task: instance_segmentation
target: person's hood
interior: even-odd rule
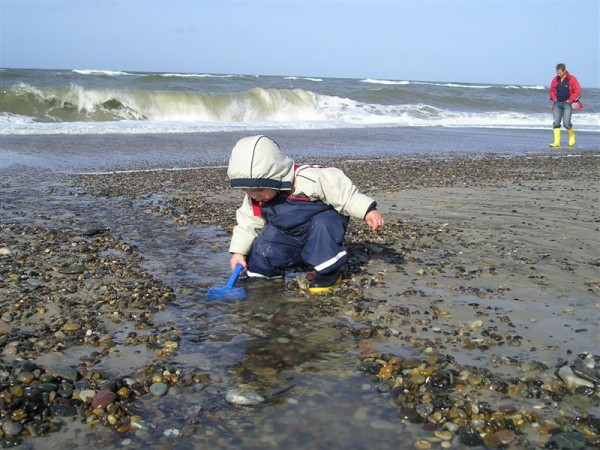
[[[294,176],[294,161],[283,153],[276,142],[263,135],[241,138],[233,148],[230,158],[227,173],[230,180],[230,186],[234,188],[270,188],[278,190],[291,190]]]

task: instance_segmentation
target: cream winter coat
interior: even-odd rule
[[[270,188],[282,191],[289,191],[292,196],[307,197],[312,201],[320,201],[332,207],[341,214],[359,219],[363,219],[367,212],[375,207],[375,200],[359,192],[357,188],[344,172],[336,168],[308,166],[300,166],[295,170],[294,161],[285,155],[274,141],[267,137],[261,135],[242,138],[234,147],[229,161],[228,172],[231,186],[235,188]],[[254,216],[251,199],[247,194],[236,214],[237,224],[234,228],[229,252],[247,255],[255,238],[259,235],[266,222],[264,217]]]

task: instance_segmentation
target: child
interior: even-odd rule
[[[277,144],[268,137],[260,135],[243,138],[237,142],[232,151],[228,168],[231,187],[243,189],[246,193],[242,206],[236,212],[237,224],[234,228],[229,250],[231,254],[230,263],[232,270],[239,262],[243,265],[249,277],[277,278],[282,277],[286,268],[306,264],[312,267],[316,273],[309,285],[309,293],[329,292],[335,285],[341,284],[341,269],[347,262],[349,255],[343,243],[349,216],[364,219],[371,229],[377,231],[383,227],[384,219],[376,209],[376,202],[360,192],[348,177],[339,169],[305,165],[299,166],[282,152]]]

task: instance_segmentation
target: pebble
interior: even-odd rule
[[[549,448],[559,450],[574,450],[581,449],[585,448],[587,444],[587,440],[585,436],[581,433],[577,432],[563,432],[554,435],[549,441],[545,448]]]
[[[84,402],[84,403],[92,400],[96,394],[96,391],[92,390],[83,390],[79,392],[79,396],[80,400]]]
[[[114,392],[110,391],[99,391],[94,397],[91,403],[92,409],[105,409],[109,405],[114,402],[117,398],[117,396]]]
[[[165,383],[159,382],[161,383],[153,383],[150,387],[149,389],[151,394],[155,396],[160,397],[166,394],[169,388],[167,384]]]
[[[77,370],[73,368],[65,366],[49,366],[45,368],[46,373],[51,375],[71,381],[75,381],[79,378],[79,374]]]
[[[84,266],[78,265],[73,265],[75,266],[66,267],[62,267],[58,269],[58,272],[62,274],[70,275],[74,275],[83,274],[86,270]]]
[[[402,406],[400,409],[400,417],[402,420],[406,420],[414,423],[419,421],[420,417],[417,411],[413,408]]]
[[[2,422],[2,429],[7,436],[16,436],[20,433],[23,428],[23,426],[19,423],[9,419],[4,419]]]
[[[579,377],[576,375],[568,364],[566,364],[559,369],[557,373],[560,378],[565,382],[566,386],[570,389],[574,389],[579,386],[582,386],[594,388],[594,383]]]
[[[508,445],[512,443],[515,439],[516,435],[513,431],[509,430],[499,430],[494,433],[496,438],[500,443],[504,445]]]
[[[68,417],[75,416],[78,414],[75,406],[63,404],[58,404],[50,406],[50,412],[53,417]]]
[[[226,394],[226,401],[232,404],[238,405],[249,406],[258,405],[265,402],[264,397],[254,392],[240,390],[238,389],[229,389]]]
[[[441,430],[437,430],[433,432],[435,436],[446,441],[452,440],[453,434],[449,431]]]

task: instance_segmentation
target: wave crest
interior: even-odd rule
[[[312,92],[299,89],[287,90],[255,88],[242,93],[220,94],[144,91],[128,91],[105,89],[92,89],[79,86],[72,86],[65,88],[37,88],[21,83],[11,89],[3,91],[0,95],[1,111],[9,114],[27,116],[38,122],[115,121],[128,120],[181,121],[199,121],[206,122],[221,121],[294,120],[319,120],[324,118],[320,104],[327,101],[327,96],[320,96]]]

